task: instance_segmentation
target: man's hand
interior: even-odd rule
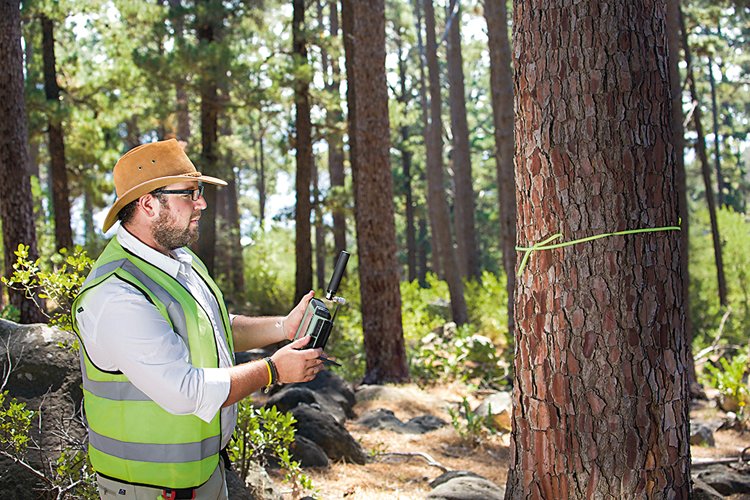
[[[282,320],[282,326],[285,338],[293,340],[297,330],[301,322],[308,304],[314,295],[314,291],[310,291],[304,296],[302,298],[295,308]]]
[[[310,336],[305,336],[278,350],[271,358],[276,367],[278,374],[278,383],[285,383],[306,382],[312,380],[323,368],[323,362],[320,358],[322,354],[322,349],[303,349],[310,341]],[[312,296],[312,292],[305,296],[309,300]]]

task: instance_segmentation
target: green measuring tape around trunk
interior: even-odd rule
[[[663,227],[638,229],[628,230],[600,234],[576,240],[548,245],[550,242],[562,237],[562,233],[557,233],[552,236],[529,247],[514,247],[518,251],[523,251],[524,254],[516,276],[520,277],[533,251],[557,249],[606,237],[625,235],[667,231],[681,231],[680,226],[665,226]]]

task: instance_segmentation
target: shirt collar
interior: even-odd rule
[[[172,251],[170,256],[165,255],[150,247],[128,232],[124,227],[120,226],[117,231],[117,238],[121,246],[125,249],[131,252],[175,278],[181,273],[186,274],[192,263],[192,256],[184,248],[179,248]]]

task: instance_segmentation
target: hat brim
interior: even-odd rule
[[[227,186],[226,182],[214,177],[202,175],[176,175],[153,179],[133,187],[117,199],[108,212],[103,225],[103,230],[105,233],[113,226],[117,219],[117,215],[125,205],[154,190],[177,182],[186,181],[194,181],[223,186]]]

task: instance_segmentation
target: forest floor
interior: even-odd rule
[[[343,498],[375,500],[424,498],[431,489],[428,483],[443,473],[441,469],[418,457],[401,457],[384,455],[389,452],[423,452],[449,470],[461,470],[474,472],[501,486],[505,485],[510,458],[508,433],[486,435],[479,446],[474,447],[460,437],[452,425],[447,409],[458,405],[465,396],[473,409],[480,401],[468,386],[456,383],[419,388],[415,385],[404,385],[389,393],[389,398],[360,402],[353,408],[358,417],[371,410],[383,408],[393,411],[396,417],[405,422],[414,417],[431,413],[449,423],[441,429],[423,434],[402,434],[386,430],[375,430],[362,427],[352,420],[347,421],[346,428],[371,457],[366,465],[335,463],[325,469],[305,469],[317,490],[318,499],[339,499]],[[742,431],[728,429],[714,431],[715,447],[691,446],[692,461],[739,456],[740,452],[750,444],[750,430]],[[710,402],[703,402],[691,411],[691,420],[706,423],[720,421],[726,416]],[[271,470],[270,475],[285,498],[291,498],[291,488],[283,483],[280,471]]]

